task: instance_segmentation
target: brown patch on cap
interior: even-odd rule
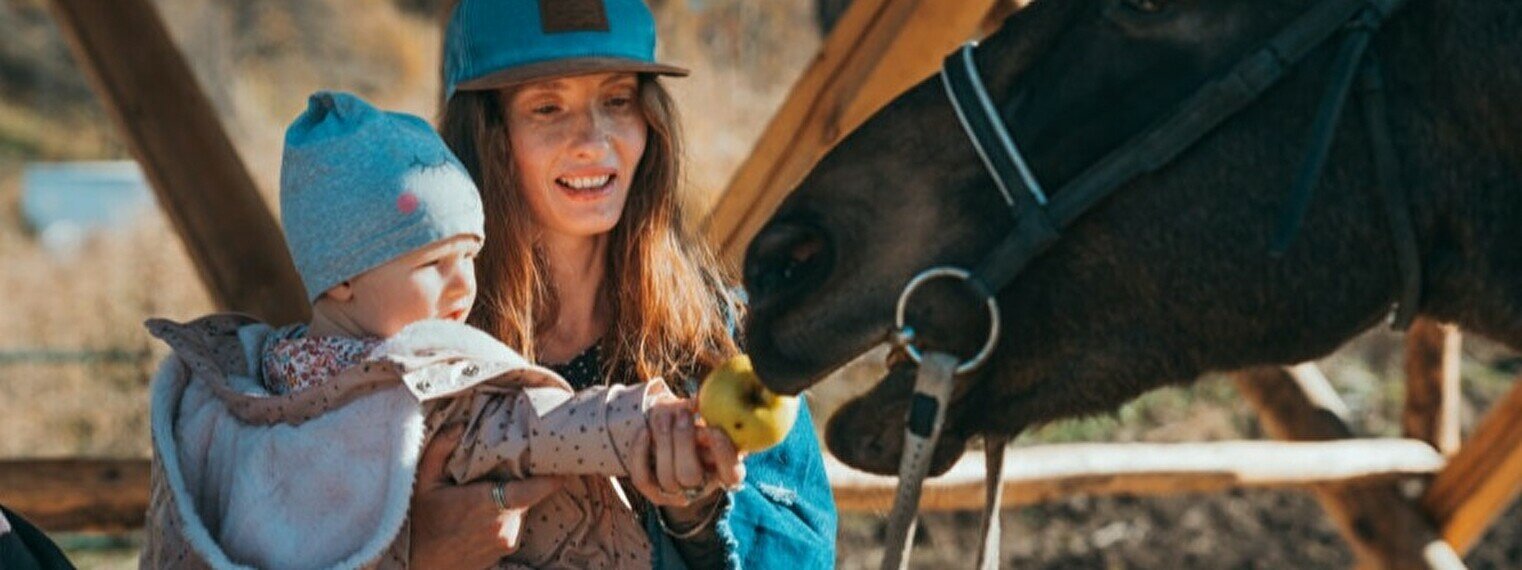
[[[545,34],[571,32],[605,32],[610,30],[604,0],[539,0],[539,5],[542,30]]]

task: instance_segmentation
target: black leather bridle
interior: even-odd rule
[[[973,56],[975,43],[966,44],[947,58],[939,76],[962,124],[1010,211],[1014,225],[1005,238],[972,270],[944,266],[927,269],[909,282],[900,295],[892,341],[917,362],[921,361],[912,329],[905,321],[905,308],[916,289],[928,281],[944,278],[961,279],[987,306],[992,318],[990,334],[978,354],[959,363],[957,374],[975,371],[990,355],[1000,335],[996,296],[1031,262],[1060,238],[1060,231],[1133,178],[1163,167],[1225,121],[1248,106],[1316,48],[1342,33],[1342,43],[1332,70],[1331,82],[1313,123],[1309,145],[1275,235],[1270,255],[1282,255],[1298,231],[1327,159],[1335,131],[1356,77],[1361,78],[1360,94],[1376,166],[1377,179],[1394,239],[1402,292],[1393,309],[1392,323],[1402,330],[1413,320],[1421,295],[1420,261],[1406,195],[1398,183],[1396,155],[1389,131],[1380,65],[1367,50],[1373,34],[1405,0],[1327,0],[1319,2],[1224,74],[1204,85],[1163,121],[1130,139],[1050,195],[1044,192],[1002,120],[979,75]]]
[[[1131,179],[1164,166],[1232,116],[1248,106],[1316,48],[1341,33],[1344,37],[1333,65],[1331,81],[1313,122],[1310,142],[1268,253],[1282,256],[1295,236],[1326,162],[1337,125],[1357,76],[1380,189],[1393,238],[1403,289],[1392,314],[1393,326],[1402,330],[1413,320],[1421,295],[1420,259],[1406,195],[1398,183],[1396,154],[1389,130],[1380,66],[1367,51],[1372,35],[1405,0],[1322,0],[1223,75],[1205,84],[1163,121],[1120,146],[1051,195],[1045,194],[1010,134],[980,79],[973,57],[974,44],[967,44],[947,58],[939,76],[959,119],[1007,205],[1015,224],[1007,235],[973,270],[947,266],[928,268],[911,279],[900,294],[890,341],[919,366],[909,407],[899,471],[899,484],[888,523],[883,569],[903,568],[907,564],[921,488],[940,437],[956,379],[978,369],[991,356],[1000,336],[1000,312],[995,295],[1061,236],[1059,232]],[[979,352],[964,361],[945,353],[920,354],[913,329],[906,322],[906,308],[915,291],[928,281],[947,278],[960,279],[984,302],[991,318],[989,335]],[[997,568],[998,514],[1006,436],[990,436],[985,443],[987,474],[979,568]]]

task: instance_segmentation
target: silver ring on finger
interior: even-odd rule
[[[501,511],[507,511],[509,508],[505,499],[505,482],[498,481],[491,489],[491,495],[494,502]]]

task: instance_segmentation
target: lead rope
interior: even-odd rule
[[[886,538],[887,542],[881,567],[885,570],[901,570],[906,568],[917,525],[917,515],[925,478],[944,424],[946,407],[953,390],[958,362],[956,357],[945,353],[931,352],[923,356],[917,374],[906,425],[905,438],[900,464],[898,485],[889,518]],[[1007,436],[989,436],[985,443],[986,465],[986,490],[977,568],[984,570],[997,569],[999,561],[1000,511],[1002,504],[1002,477]]]
[[[946,353],[930,352],[922,357],[916,377],[913,397],[911,398],[899,471],[899,481],[888,523],[884,556],[881,566],[882,570],[901,570],[907,568],[908,555],[916,528],[918,507],[924,481],[938,440],[943,428],[945,411],[954,383],[957,358]]]
[[[983,513],[982,530],[977,568],[981,570],[994,570],[999,567],[1001,530],[999,517],[1002,507],[1002,482],[1005,448],[1009,440],[1008,436],[985,436],[986,477],[985,502]]]

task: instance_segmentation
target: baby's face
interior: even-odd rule
[[[392,336],[406,326],[419,320],[437,318],[465,322],[476,296],[474,260],[481,247],[481,241],[472,236],[458,236],[430,244],[394,259],[348,281],[352,294],[345,311],[366,334],[384,338]]]

